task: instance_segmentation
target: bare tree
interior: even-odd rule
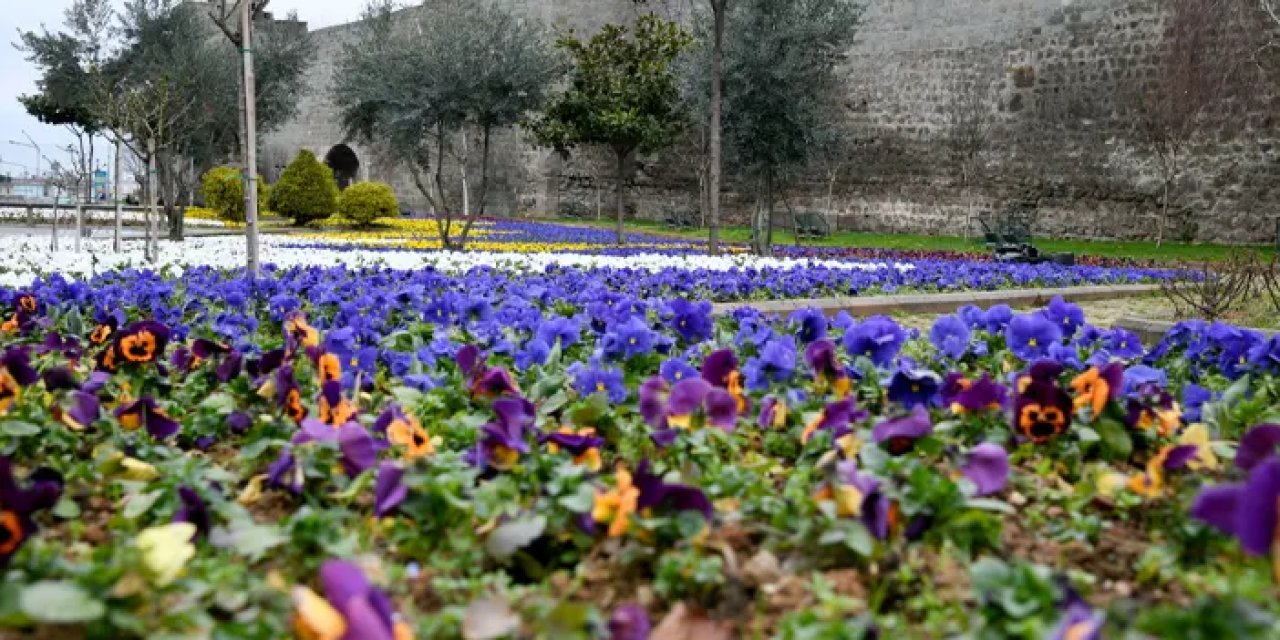
[[[1257,0],[1259,6],[1271,22],[1280,28],[1280,0]]]
[[[1214,38],[1221,28],[1224,15],[1222,0],[1168,0],[1168,19],[1162,58],[1150,80],[1133,88],[1124,88],[1121,103],[1128,112],[1137,142],[1151,158],[1156,168],[1161,184],[1160,213],[1156,238],[1157,246],[1161,245],[1179,198],[1178,187],[1187,169],[1188,148],[1209,124],[1219,121],[1213,117],[1226,103],[1226,93],[1244,60],[1223,54]]]
[[[992,82],[981,74],[958,80],[952,88],[950,100],[944,105],[945,134],[943,140],[950,161],[956,173],[960,187],[967,200],[967,208],[964,237],[968,237],[974,217],[974,199],[971,187],[976,180],[980,179],[984,163],[984,154],[990,146],[995,120],[994,116]]]

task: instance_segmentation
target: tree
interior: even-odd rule
[[[739,0],[729,18],[728,32],[733,36],[726,49],[725,134],[739,171],[761,185],[762,206],[755,220],[753,236],[756,251],[763,254],[770,252],[775,198],[790,176],[803,169],[816,156],[840,141],[843,116],[837,97],[840,82],[835,68],[855,35],[863,8],[851,0]]]
[[[950,99],[943,107],[945,129],[943,142],[960,184],[968,200],[968,208],[965,224],[965,233],[967,238],[974,215],[973,196],[969,189],[982,170],[984,154],[991,143],[992,131],[995,125],[991,79],[980,73],[956,80],[952,85]]]
[[[712,255],[717,255],[719,248],[721,193],[721,183],[723,164],[723,123],[724,39],[728,13],[731,7],[730,0],[705,0],[712,14],[711,87],[707,168],[708,252]]]
[[[1127,114],[1134,139],[1152,160],[1160,180],[1160,211],[1156,237],[1157,246],[1162,245],[1179,197],[1179,184],[1184,176],[1189,147],[1208,124],[1222,121],[1213,113],[1226,106],[1229,90],[1242,62],[1234,56],[1226,55],[1215,46],[1214,36],[1221,25],[1220,0],[1169,0],[1164,52],[1149,81],[1121,88],[1120,105]]]
[[[42,73],[37,83],[38,93],[17,98],[28,113],[45,124],[65,126],[76,138],[78,151],[77,162],[91,172],[94,164],[93,138],[102,130],[103,124],[92,108],[92,87],[108,45],[108,29],[115,14],[108,0],[75,0],[64,13],[64,25],[69,32],[50,33],[46,28],[40,33],[30,31],[21,33],[18,47]],[[80,183],[84,190],[77,192],[77,199],[89,199],[86,190],[92,186],[83,179]]]
[[[271,191],[271,208],[279,215],[290,218],[298,225],[331,217],[336,210],[338,191],[331,169],[318,161],[315,155],[307,150],[302,150],[287,168]]]
[[[439,0],[415,14],[392,15],[392,5],[384,0],[368,7],[363,33],[345,48],[333,93],[348,135],[384,147],[388,157],[411,172],[416,186],[430,204],[446,248],[463,248],[476,218],[484,214],[488,189],[491,139],[495,131],[514,125],[544,102],[548,87],[560,76],[560,63],[538,22],[520,20],[503,8],[465,0]],[[479,149],[480,182],[474,207],[469,173],[473,149]],[[446,158],[458,165],[460,188],[445,185]]]
[[[574,66],[570,88],[552,100],[544,116],[530,123],[530,128],[539,143],[563,153],[580,144],[602,145],[612,151],[616,159],[616,227],[618,244],[625,244],[624,215],[627,159],[635,152],[653,152],[671,143],[685,125],[685,118],[680,108],[679,82],[672,68],[677,56],[693,42],[690,35],[673,22],[648,14],[639,18],[632,30],[620,25],[607,25],[586,43],[568,35],[559,39],[557,45],[572,58]]]

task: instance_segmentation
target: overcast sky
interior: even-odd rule
[[[61,156],[54,149],[68,144],[72,138],[63,128],[44,125],[27,115],[16,99],[20,95],[34,92],[38,73],[11,44],[17,41],[19,31],[38,30],[44,24],[51,32],[62,29],[64,12],[73,0],[0,0],[0,164],[0,172],[21,175],[34,168],[36,157],[34,150],[10,144],[11,139],[26,142],[24,131],[38,144],[52,149],[43,149],[45,155],[56,159]],[[365,0],[272,0],[268,10],[280,15],[294,11],[314,28],[349,22],[358,18]],[[14,164],[26,165],[29,169]]]

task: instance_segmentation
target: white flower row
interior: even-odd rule
[[[913,269],[911,264],[834,261],[811,261],[743,256],[679,256],[644,254],[623,257],[564,253],[440,252],[362,250],[341,247],[288,246],[315,242],[284,236],[262,236],[262,262],[285,268],[297,266],[381,266],[398,269],[418,269],[430,266],[449,273],[461,273],[475,267],[492,267],[515,272],[537,272],[556,265],[583,268],[633,268],[654,271],[673,268],[725,271],[736,268],[783,268],[812,265],[869,271]],[[203,266],[231,269],[245,264],[245,241],[239,236],[191,238],[183,242],[159,241],[157,259],[153,262],[145,261],[143,240],[128,240],[122,253],[112,252],[110,240],[91,239],[83,241],[81,252],[74,252],[72,237],[61,237],[58,251],[51,251],[48,233],[35,233],[6,237],[11,257],[6,268],[0,268],[0,285],[15,287],[27,286],[35,277],[57,273],[71,279],[83,279],[107,271],[131,267],[148,268],[177,275],[188,267]]]
[[[38,224],[43,225],[52,222],[54,210],[51,206],[42,205],[29,211],[24,207],[0,207],[0,222],[7,223]],[[82,209],[82,219],[84,224],[114,224],[115,210],[93,209]],[[58,208],[58,223],[70,226],[75,225],[75,207],[70,205]],[[122,223],[128,225],[139,225],[145,222],[145,213],[137,211],[123,211],[121,215]],[[184,222],[187,226],[198,227],[225,227],[221,221],[187,217]],[[164,227],[163,210],[158,211],[160,226]]]

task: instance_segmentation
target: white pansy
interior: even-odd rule
[[[30,212],[24,207],[0,207],[0,222],[46,225],[52,221],[54,209],[50,206],[46,208],[33,208]],[[114,210],[93,208],[82,210],[82,219],[83,223],[113,224],[115,215]],[[75,206],[67,205],[59,208],[58,219],[61,225],[73,226],[75,221]],[[135,211],[122,211],[121,218],[123,224],[132,226],[142,224],[145,220],[145,213]],[[226,227],[222,221],[187,217],[184,223],[190,227]],[[163,210],[159,209],[159,217],[162,234],[167,227],[163,217]]]
[[[405,270],[433,267],[443,272],[460,273],[476,267],[492,267],[515,273],[540,272],[551,266],[564,266],[580,268],[627,268],[657,271],[669,268],[723,271],[738,268],[787,268],[815,266],[866,271],[911,270],[914,266],[904,263],[769,258],[741,255],[730,256],[642,254],[627,256],[607,256],[572,253],[462,252],[358,249],[346,244],[283,236],[262,236],[262,261],[284,268],[299,266],[381,266]],[[28,285],[34,277],[57,272],[70,279],[81,279],[112,270],[132,267],[152,269],[177,275],[188,267],[205,266],[231,269],[245,264],[245,240],[238,236],[190,238],[183,242],[160,241],[157,262],[149,263],[145,260],[142,240],[132,240],[125,243],[125,250],[119,253],[112,252],[110,239],[91,239],[82,243],[82,251],[77,254],[65,241],[57,252],[50,251],[46,234],[8,235],[11,259],[7,269],[0,269],[0,285],[19,287]]]

